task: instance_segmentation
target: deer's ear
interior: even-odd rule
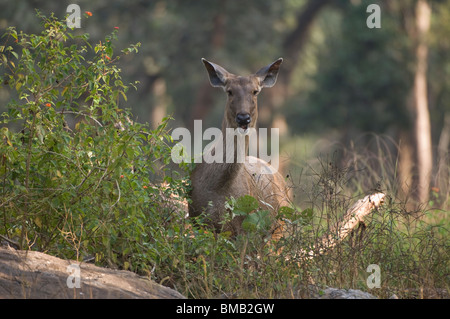
[[[279,59],[272,63],[262,68],[255,74],[260,80],[261,86],[264,87],[272,87],[276,82],[280,66],[283,60],[284,59],[280,58]]]
[[[208,73],[211,85],[215,87],[224,87],[228,78],[231,74],[227,71],[222,67],[218,65],[208,61],[202,57],[202,61],[204,64]]]

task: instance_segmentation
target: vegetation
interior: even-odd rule
[[[383,183],[383,189],[390,197],[384,206],[370,217],[366,224],[335,249],[311,259],[300,256],[295,252],[312,249],[340,218],[349,206],[384,177],[395,176],[395,168],[382,145],[378,142],[378,153],[362,155],[351,149],[346,151],[350,162],[341,161],[345,156],[322,158],[304,168],[298,181],[291,177],[295,192],[302,200],[280,210],[278,217],[290,224],[291,233],[276,244],[268,242],[268,212],[260,209],[257,201],[249,196],[229,200],[227,205],[233,215],[243,215],[246,233],[232,239],[227,232],[216,233],[204,226],[201,219],[186,219],[177,199],[188,198],[189,184],[183,178],[192,168],[184,163],[177,172],[169,167],[172,141],[168,130],[169,116],[154,130],[136,121],[131,111],[120,106],[127,103],[128,89],[137,85],[123,83],[117,61],[138,51],[139,43],[121,50],[116,49],[117,29],[93,46],[88,34],[77,34],[54,16],[46,17],[39,13],[44,29],[40,34],[28,34],[11,27],[3,34],[0,49],[1,83],[11,94],[12,98],[1,118],[0,169],[0,234],[2,239],[21,248],[43,251],[60,257],[81,260],[93,260],[100,265],[132,270],[177,290],[191,298],[235,297],[264,298],[309,296],[310,285],[355,288],[367,291],[367,266],[377,263],[381,269],[381,286],[369,292],[385,299],[394,293],[400,297],[441,296],[443,289],[448,289],[449,254],[448,219],[445,210],[424,207],[413,215],[405,210],[405,202],[397,199],[394,183]],[[448,204],[448,198],[441,199],[439,192],[434,192],[431,200],[443,207]]]
[[[126,93],[131,85],[123,84],[116,62],[123,56],[138,51],[139,44],[130,46],[115,56],[113,42],[116,37],[117,29],[95,46],[90,45],[88,35],[74,36],[64,23],[53,17],[40,16],[46,29],[40,34],[26,34],[10,27],[3,36],[4,45],[0,47],[3,67],[2,82],[17,94],[17,99],[12,99],[2,117],[0,154],[2,229],[2,234],[9,238],[17,238],[20,248],[46,251],[77,259],[93,254],[97,262],[113,264],[129,262],[128,257],[136,248],[133,243],[142,243],[151,234],[144,232],[154,215],[162,219],[159,188],[150,181],[150,174],[163,169],[170,159],[169,138],[166,128],[167,118],[156,130],[132,121],[129,110],[119,108],[119,103],[126,100]],[[178,186],[173,187],[169,176],[164,179],[171,187],[167,192],[176,191]],[[137,258],[132,267],[144,267]]]

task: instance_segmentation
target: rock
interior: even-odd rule
[[[343,289],[331,288],[327,288],[323,290],[323,294],[322,294],[317,298],[322,299],[376,299],[378,298],[369,293],[354,289]]]
[[[92,264],[80,263],[73,261],[65,260],[39,252],[31,251],[21,251],[8,248],[0,247],[0,298],[23,298],[27,299],[32,298],[46,299],[50,298],[67,299],[94,299],[99,298],[103,299],[116,298],[184,299],[185,297],[173,289],[163,286],[129,271],[109,269],[96,266]]]
[[[377,299],[377,297],[369,293],[360,290],[354,289],[342,289],[329,287],[321,288],[315,285],[311,285],[306,286],[300,286],[297,293],[298,294],[294,297],[304,299],[304,298],[311,299]]]

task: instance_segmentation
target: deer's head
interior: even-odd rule
[[[202,60],[208,72],[211,85],[215,87],[222,87],[228,96],[224,120],[225,127],[235,128],[239,128],[246,132],[250,128],[255,127],[257,118],[257,96],[263,87],[272,87],[276,82],[278,71],[283,59],[281,58],[267,66],[262,68],[254,74],[247,76],[238,76],[229,72],[222,67],[218,65],[203,59]]]

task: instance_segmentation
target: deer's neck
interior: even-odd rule
[[[237,136],[234,129],[227,130],[228,126],[225,124],[222,125],[222,143],[217,143],[212,152],[221,152],[222,162],[202,163],[203,168],[205,171],[203,176],[207,177],[209,189],[225,189],[233,187],[236,179],[242,177],[244,166],[245,157],[248,152],[248,137],[242,138]],[[238,141],[239,137],[241,140],[239,143]]]

